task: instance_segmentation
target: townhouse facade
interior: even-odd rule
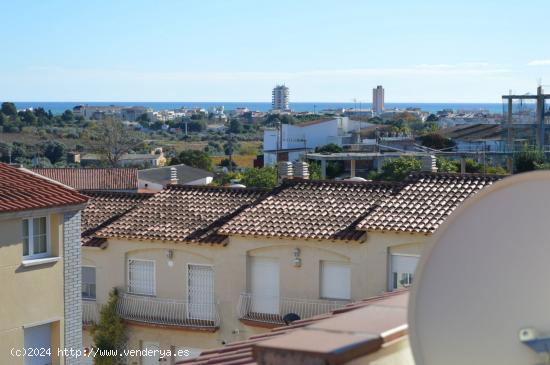
[[[463,200],[500,178],[495,176],[423,173],[412,176],[402,183],[288,180],[270,192],[253,189],[172,185],[144,201],[132,203],[129,209],[116,210],[93,230],[83,241],[83,284],[94,288],[93,296],[86,292],[84,300],[90,314],[106,303],[110,290],[117,287],[119,294],[118,312],[128,325],[129,348],[176,350],[189,349],[191,357],[203,351],[266,332],[275,327],[335,310],[350,302],[409,286],[413,279],[414,270],[426,239]],[[130,359],[129,364],[153,364],[160,359]],[[85,330],[84,345],[92,345],[90,335]],[[174,356],[165,360],[174,363],[186,359]],[[85,211],[83,215],[91,217],[98,213]],[[91,315],[84,322],[94,321]],[[90,206],[95,204],[92,196]]]
[[[0,314],[0,364],[79,364],[80,359],[75,356],[65,356],[57,350],[82,351],[80,244],[80,213],[88,199],[73,189],[33,173],[0,163],[0,280],[2,287]]]

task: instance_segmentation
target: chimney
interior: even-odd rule
[[[176,184],[178,183],[177,170],[175,167],[170,167],[170,184]]]
[[[437,158],[433,155],[429,155],[422,157],[422,171],[429,172],[437,172],[436,159]]]
[[[300,161],[296,161],[298,162],[294,162],[293,166],[294,176],[298,178],[307,179],[309,179],[309,167],[308,163]]]
[[[293,166],[291,162],[287,161],[280,161],[278,164],[278,171],[279,179],[282,180],[288,178],[292,178],[293,176]]]

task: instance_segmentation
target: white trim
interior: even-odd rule
[[[63,320],[63,317],[54,317],[41,321],[33,322],[28,324],[24,324],[22,327],[23,329],[30,328],[47,324],[51,324],[57,322],[59,322]]]
[[[96,297],[92,298],[90,297],[83,297],[82,294],[82,289],[81,292],[81,299],[87,301],[96,301],[97,295],[97,267],[92,265],[81,265],[81,287],[83,282],[82,277],[82,268],[93,268],[94,270],[94,284],[96,287]]]
[[[61,260],[61,257],[57,256],[53,257],[35,258],[30,258],[22,261],[22,265],[25,267],[29,267],[56,262]]]
[[[24,262],[34,261],[37,259],[46,258],[51,256],[52,247],[51,232],[50,223],[51,225],[50,215],[31,215],[22,219],[20,228],[22,233],[22,227],[25,220],[28,222],[28,229],[27,233],[28,237],[28,246],[29,254],[22,256]],[[46,252],[35,254],[30,254],[30,252],[34,250],[34,244],[33,231],[34,219],[46,218]]]
[[[126,282],[127,292],[130,294],[136,295],[151,296],[155,296],[157,295],[156,270],[156,260],[146,259],[132,258],[128,258],[127,261],[127,271],[126,269],[127,275]],[[130,272],[130,260],[134,261],[151,262],[153,263],[153,293],[151,294],[135,293],[131,291],[130,290],[129,276]]]

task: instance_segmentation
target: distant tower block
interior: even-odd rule
[[[373,96],[372,107],[373,111],[375,114],[379,114],[383,112],[384,108],[384,90],[382,86],[378,85],[377,87],[373,89]]]
[[[433,172],[437,172],[436,157],[433,155],[429,155],[422,158],[422,171]]]
[[[277,85],[272,92],[272,111],[286,111],[290,110],[289,107],[289,88],[284,85]]]

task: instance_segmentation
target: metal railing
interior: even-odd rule
[[[215,303],[192,303],[180,300],[160,298],[124,293],[120,293],[117,308],[118,313],[123,319],[151,324],[173,326],[202,328],[209,329],[219,328],[220,322],[220,317]]]
[[[82,299],[82,323],[85,325],[90,325],[99,322],[99,312],[100,314],[99,306],[95,300],[88,300]]]
[[[295,314],[301,319],[306,319],[318,315],[330,312],[347,304],[349,301],[313,299],[275,297],[256,296],[250,293],[242,293],[239,300],[238,309],[239,318],[247,320],[265,323],[279,324],[281,325],[285,324],[284,317],[288,314]],[[294,320],[299,319],[295,316],[289,316]]]

